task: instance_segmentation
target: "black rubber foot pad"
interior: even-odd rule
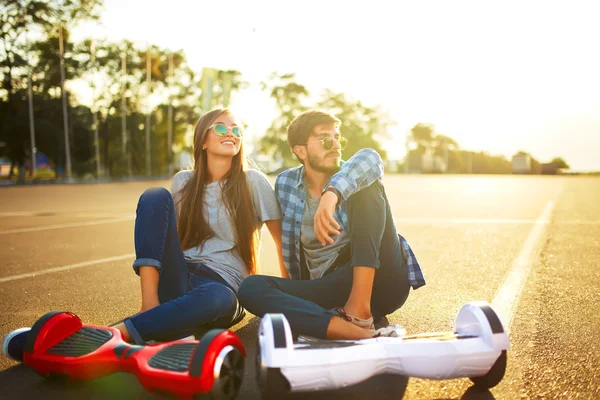
[[[192,355],[198,343],[184,343],[180,344],[174,344],[160,351],[148,360],[149,366],[158,369],[173,371],[178,372],[183,372],[188,370]]]
[[[87,327],[83,327],[67,337],[49,350],[46,353],[71,357],[77,357],[89,354],[96,350],[111,339],[113,335],[111,331]]]

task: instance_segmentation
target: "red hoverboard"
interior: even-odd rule
[[[27,337],[23,353],[24,363],[30,366],[39,374],[48,378],[64,378],[72,380],[90,380],[118,372],[126,372],[134,374],[144,388],[152,393],[166,395],[183,399],[192,399],[205,396],[209,398],[232,399],[237,395],[241,385],[244,369],[245,349],[239,338],[232,332],[219,329],[211,330],[199,340],[181,340],[153,345],[140,346],[130,344],[124,341],[121,332],[115,328],[84,325],[78,317],[72,313],[55,311],[46,314],[35,323]]]

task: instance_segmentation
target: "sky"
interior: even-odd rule
[[[239,70],[251,88],[232,98],[232,111],[248,124],[250,133],[256,137],[266,129],[276,114],[273,103],[258,86],[273,71],[296,74],[296,80],[316,96],[327,88],[341,93],[368,106],[381,106],[398,124],[391,129],[392,139],[386,146],[392,158],[400,159],[405,153],[405,137],[418,122],[433,124],[437,132],[454,138],[462,148],[510,157],[519,150],[530,152],[540,163],[562,156],[576,171],[600,170],[600,26],[598,19],[600,4],[596,1],[384,1],[320,0],[286,1],[106,0],[100,22],[83,23],[72,32],[75,40],[86,38],[128,39],[141,44],[150,43],[172,50],[183,49],[192,67],[199,72],[205,67]]]

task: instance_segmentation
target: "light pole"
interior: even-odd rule
[[[172,82],[173,70],[173,54],[169,54],[168,59],[168,81],[169,95],[168,116],[167,127],[168,125],[167,150],[167,164],[168,162],[167,171],[168,177],[171,177],[173,164],[172,159],[172,151],[173,129],[173,111],[171,87]]]
[[[406,136],[405,145],[406,153],[405,157],[404,168],[404,172],[406,175],[409,171],[410,151],[410,139],[409,135]]]
[[[32,164],[31,177],[32,179],[36,177],[36,150],[35,137],[34,114],[33,106],[32,85],[32,76],[30,72],[28,79],[28,92],[29,114],[30,131],[31,149],[31,158]]]
[[[96,161],[96,169],[97,173],[96,178],[99,179],[100,177],[100,163],[99,142],[97,112],[95,105],[96,104],[92,104],[92,110],[94,130],[95,155]],[[97,68],[95,60],[95,45],[93,39],[91,42],[91,51],[92,75],[92,83],[93,103],[97,102],[96,101],[96,86],[95,81]]]
[[[150,105],[151,87],[151,67],[150,48],[148,48],[146,54],[146,71],[147,97],[148,105],[149,103],[146,119],[146,175],[151,177],[151,160],[150,137],[151,109]]]
[[[127,144],[126,121],[126,101],[125,97],[126,91],[126,48],[122,54],[122,68],[121,91],[122,100],[121,103],[121,111],[122,119],[121,117],[122,135],[122,154],[127,160],[128,175],[130,178],[132,174],[131,169],[131,159],[127,150]]]
[[[65,81],[64,58],[63,35],[63,30],[62,25],[59,28],[59,41],[60,63],[61,87],[62,94],[63,116],[64,131],[65,141],[66,163],[66,168],[67,180],[72,180],[71,168],[70,145],[69,141],[68,126],[67,103],[66,93],[65,88]]]

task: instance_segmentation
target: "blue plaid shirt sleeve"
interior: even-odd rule
[[[340,169],[330,180],[326,186],[333,186],[341,195],[344,201],[347,201],[350,196],[359,191],[369,186],[377,180],[383,178],[383,162],[380,156],[375,150],[366,148],[360,150],[347,161],[343,163]]]
[[[407,263],[408,271],[408,277],[411,287],[415,290],[422,286],[426,284],[422,270],[418,261],[412,249],[404,237],[399,234],[398,235],[402,248],[404,257]]]

